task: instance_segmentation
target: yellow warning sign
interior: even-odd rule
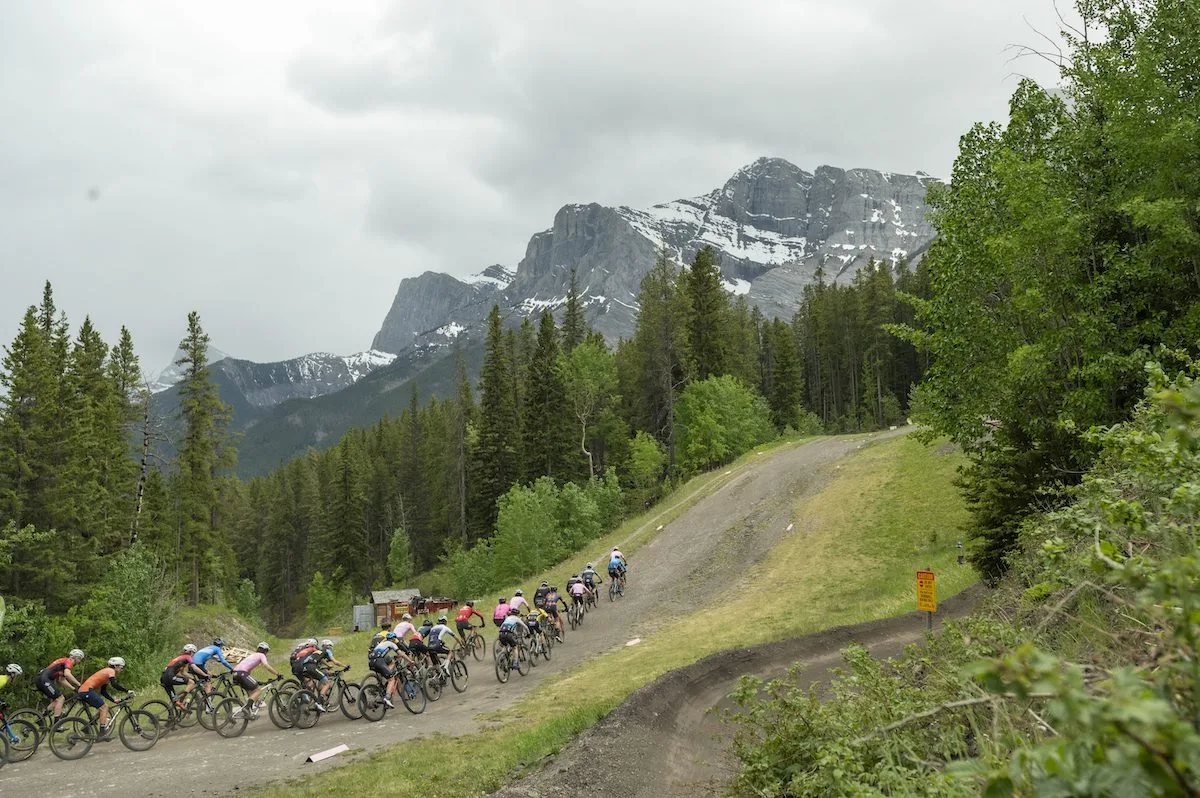
[[[935,574],[931,571],[918,571],[916,575],[917,611],[936,612],[937,607],[936,596]]]

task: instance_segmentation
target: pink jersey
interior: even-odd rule
[[[267,661],[266,655],[261,652],[256,652],[246,657],[234,666],[234,672],[251,673],[258,665],[265,665]]]
[[[581,582],[573,583],[570,588],[571,595],[576,596],[583,596],[586,591],[585,585]]]
[[[394,631],[397,636],[400,640],[406,640],[408,636],[416,633],[416,627],[410,622],[404,621],[395,626]]]
[[[523,607],[527,608],[530,606],[523,596],[514,596],[509,605],[510,607],[520,609]]]

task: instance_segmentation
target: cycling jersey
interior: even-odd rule
[[[584,570],[581,574],[582,581],[589,587],[594,587],[598,574],[594,569],[589,568]]]
[[[539,608],[545,606],[546,596],[550,591],[549,587],[540,587],[535,591],[534,598],[534,605]]]
[[[552,614],[557,610],[559,601],[562,599],[557,592],[552,591],[546,596],[545,609]]]
[[[523,620],[519,616],[513,615],[507,617],[501,625],[499,633],[499,639],[504,643],[508,645],[516,645],[525,635],[528,630]]]
[[[74,665],[74,661],[68,657],[64,657],[55,660],[37,674],[37,679],[58,679],[63,677],[64,671],[70,670]]]
[[[495,609],[493,615],[493,620],[497,622],[502,622],[507,616],[511,605],[507,603],[499,603]]]
[[[582,598],[588,590],[582,581],[580,581],[570,587],[570,591],[573,598],[578,599]]]
[[[515,608],[519,610],[523,610],[527,612],[530,605],[528,601],[522,596],[514,596],[509,605],[510,608]]]
[[[11,679],[7,674],[0,674],[0,689],[5,688],[9,683]]]
[[[110,700],[114,700],[107,690],[110,683],[116,690],[127,691],[116,679],[116,669],[110,666],[101,669],[90,676],[80,685],[78,691],[81,695],[87,693],[94,695],[98,691]]]
[[[385,639],[389,629],[382,629],[374,634],[370,642],[368,648],[368,653],[371,651]]]
[[[452,639],[456,637],[455,632],[448,626],[444,624],[438,624],[430,629],[428,636],[428,645],[432,647],[446,644],[442,638],[445,636]]]
[[[196,666],[207,673],[207,661],[214,658],[228,669],[232,670],[233,666],[225,659],[221,648],[215,645],[211,645],[201,649],[194,654],[193,661]]]
[[[622,558],[614,556],[610,561],[608,567],[610,573],[614,571],[620,571],[625,568],[625,564]]]
[[[180,654],[171,660],[167,665],[163,672],[163,676],[170,675],[179,675],[182,671],[187,669],[192,663],[194,658],[189,654]]]
[[[262,652],[255,652],[242,659],[234,668],[235,673],[241,673],[250,674],[258,665],[267,665],[267,656]]]
[[[409,636],[416,633],[416,627],[411,623],[405,620],[396,626],[395,631],[398,639],[402,641],[406,639]]]
[[[473,607],[469,607],[465,606],[459,610],[456,616],[456,622],[469,622],[473,616],[478,616],[482,621],[485,618]]]
[[[377,659],[380,659],[386,662],[394,658],[399,651],[399,646],[393,641],[389,640],[385,640],[373,648],[369,655],[369,660],[373,661]]]

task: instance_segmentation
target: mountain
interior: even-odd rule
[[[714,247],[730,293],[744,294],[768,316],[792,317],[802,290],[820,269],[830,281],[847,280],[871,258],[889,263],[920,258],[934,237],[924,196],[934,177],[822,166],[809,173],[782,159],[762,158],[737,171],[720,187],[700,196],[638,209],[587,204],[566,205],[558,211],[550,228],[534,234],[515,270],[496,264],[467,279],[430,271],[402,281],[371,348],[396,357],[340,390],[305,392],[310,382],[291,377],[307,371],[278,364],[246,365],[218,375],[223,399],[234,408],[233,427],[241,432],[239,471],[245,475],[264,473],[308,448],[332,445],[349,429],[371,425],[384,415],[399,415],[416,392],[420,403],[454,394],[456,351],[472,376],[477,375],[483,358],[484,324],[492,305],[499,304],[509,324],[564,304],[571,271],[575,269],[589,323],[611,342],[633,335],[640,281],[664,246],[677,261],[689,262],[703,245]]]
[[[533,235],[514,273],[494,265],[475,277],[462,280],[434,271],[403,280],[372,346],[396,353],[413,344],[438,345],[464,332],[477,336],[492,305],[497,302],[509,317],[520,317],[563,306],[571,268],[575,269],[589,322],[611,341],[633,335],[640,281],[653,264],[659,247],[666,247],[678,261],[689,262],[703,245],[716,249],[728,291],[744,294],[768,316],[791,317],[803,288],[821,268],[829,281],[849,279],[871,258],[890,262],[921,257],[934,237],[924,193],[936,179],[922,173],[915,175],[821,166],[811,174],[780,158],[762,158],[734,173],[721,187],[699,197],[677,200],[642,209],[585,204],[566,205],[559,210],[550,229]]]
[[[230,357],[209,346],[210,368],[215,374],[220,373],[219,380],[234,390],[251,407],[268,408],[293,398],[311,398],[342,390],[378,368],[395,360],[395,354],[373,350],[342,356],[326,353],[312,353],[285,361],[260,363]],[[153,394],[170,389],[182,379],[182,369],[173,362],[150,386]],[[231,399],[223,394],[226,403]]]

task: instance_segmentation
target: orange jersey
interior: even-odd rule
[[[87,678],[79,687],[78,692],[84,692],[90,690],[97,690],[104,687],[116,677],[116,670],[110,666],[99,670]]]
[[[474,616],[478,615],[483,621],[483,616],[472,607],[463,606],[458,612],[456,616],[456,622],[467,622]]]

